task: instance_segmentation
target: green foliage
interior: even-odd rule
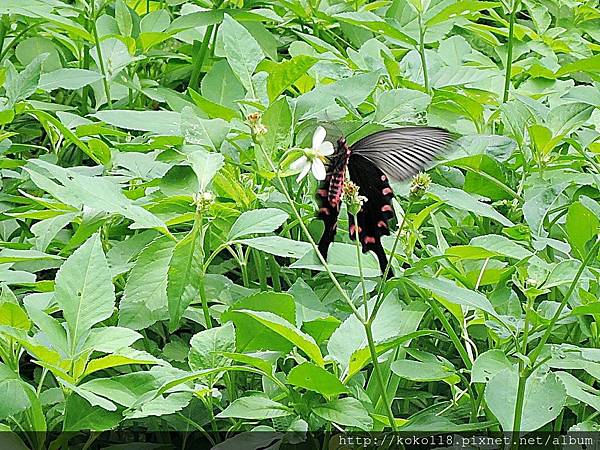
[[[600,366],[599,242],[600,214],[600,54],[597,3],[578,1],[329,1],[279,0],[268,2],[89,0],[11,0],[0,3],[0,408],[1,440],[11,448],[90,448],[115,444],[90,431],[191,431],[249,431],[513,431],[598,429]],[[315,217],[317,183],[310,174],[299,182],[291,165],[311,144],[317,125],[325,126],[329,142],[344,134],[350,143],[381,129],[411,125],[443,126],[455,135],[455,142],[429,171],[430,181],[418,199],[406,183],[394,183],[396,222],[383,240],[394,275],[386,280],[373,253],[363,254],[349,237],[346,207],[342,206],[336,239],[325,262],[314,246],[324,228]],[[222,444],[269,447],[273,443],[241,434]]]

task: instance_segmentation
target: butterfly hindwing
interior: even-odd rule
[[[351,180],[359,186],[359,195],[367,198],[357,216],[358,224],[354,224],[354,217],[349,213],[349,231],[351,239],[356,239],[356,226],[358,226],[358,233],[363,252],[373,251],[377,257],[383,273],[387,265],[387,258],[381,243],[381,237],[390,234],[389,221],[394,215],[392,205],[393,193],[386,175],[378,168],[368,160],[360,155],[352,154],[349,161],[348,168]]]

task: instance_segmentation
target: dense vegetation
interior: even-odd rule
[[[384,0],[378,1],[298,0],[252,1],[188,0],[5,0],[0,3],[0,183],[0,427],[15,445],[41,449],[50,443],[43,432],[91,430],[199,431],[215,444],[241,430],[296,431],[484,431],[596,429],[598,423],[600,362],[598,229],[600,224],[600,13],[597,0]],[[396,223],[383,244],[392,256],[394,277],[385,282],[374,255],[361,253],[350,239],[344,205],[336,241],[325,266],[314,249],[324,227],[315,219],[317,182],[310,174],[298,182],[291,164],[305,153],[319,124],[326,128],[331,142],[344,132],[353,141],[380,128],[424,124],[446,128],[458,136],[451,149],[429,172],[410,183],[394,185]],[[92,444],[98,433],[52,437],[55,448],[78,442]]]

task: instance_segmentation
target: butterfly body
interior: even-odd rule
[[[347,172],[351,181],[359,186],[359,194],[367,198],[357,216],[357,224],[352,215],[348,214],[350,239],[355,240],[357,233],[364,252],[373,251],[377,257],[383,273],[388,263],[386,254],[381,243],[381,237],[390,234],[389,221],[394,216],[392,201],[394,194],[389,182],[389,177],[399,181],[405,180],[414,175],[434,159],[451,140],[450,135],[446,130],[429,127],[408,127],[381,131],[368,136],[349,146],[343,137],[338,139],[335,153],[330,157],[326,176],[317,190],[317,197],[320,203],[318,217],[324,222],[325,230],[319,242],[319,251],[327,259],[328,249],[335,237]]]

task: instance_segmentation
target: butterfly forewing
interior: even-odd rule
[[[380,131],[370,135],[360,140],[350,147],[353,154],[359,154],[363,156],[374,164],[393,180],[400,181],[408,179],[427,167],[447,146],[452,140],[451,134],[444,129],[431,127],[407,127]]]

